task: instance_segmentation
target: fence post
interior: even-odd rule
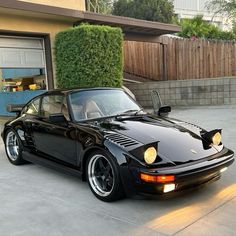
[[[167,44],[165,43],[161,43],[162,49],[162,80],[167,80]]]

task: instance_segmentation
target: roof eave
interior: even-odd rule
[[[70,20],[73,24],[78,24],[82,22],[87,22],[93,24],[97,24],[108,25],[117,27],[121,27],[125,34],[125,38],[132,38],[135,40],[136,36],[144,41],[153,40],[157,40],[154,38],[164,34],[172,34],[180,31],[182,29],[176,25],[150,21],[141,20],[127,17],[108,15],[99,14],[95,13],[63,8],[32,3],[19,1],[15,0],[0,0],[0,8],[5,8],[12,9],[20,11],[28,11],[32,15],[33,12],[39,14],[39,13],[50,16],[58,17],[59,20],[63,17]]]

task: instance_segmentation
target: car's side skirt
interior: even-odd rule
[[[82,172],[78,170],[71,168],[48,159],[42,157],[26,151],[24,151],[22,152],[23,158],[24,160],[37,164],[54,169],[62,172],[68,174],[81,178],[82,176]]]

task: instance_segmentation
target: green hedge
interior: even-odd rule
[[[121,29],[107,26],[90,25],[84,24],[56,34],[55,47],[56,76],[57,82],[57,86],[60,88],[85,87],[97,87],[101,86],[110,87],[122,87],[123,63],[123,35]]]

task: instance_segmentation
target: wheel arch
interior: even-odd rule
[[[82,159],[81,167],[82,173],[82,180],[85,181],[86,181],[86,163],[88,158],[92,153],[96,151],[100,151],[104,152],[113,157],[119,166],[126,164],[128,163],[124,154],[124,150],[121,149],[121,148],[114,144],[108,141],[105,141],[103,147],[99,146],[95,146],[88,149],[84,152]]]
[[[119,172],[124,191],[125,191],[126,196],[132,196],[136,194],[136,190],[133,183],[133,177],[132,177],[129,169],[128,166],[129,165],[126,156],[129,153],[122,149],[118,146],[108,141],[105,141],[103,147],[96,146],[89,149],[84,153],[82,161],[82,180],[86,182],[86,165],[87,159],[93,152],[97,151],[101,151],[105,152],[109,155],[115,159],[119,167]]]
[[[5,141],[6,135],[9,130],[11,130],[15,131],[11,126],[7,126],[3,129],[2,134],[2,138],[5,144]]]

